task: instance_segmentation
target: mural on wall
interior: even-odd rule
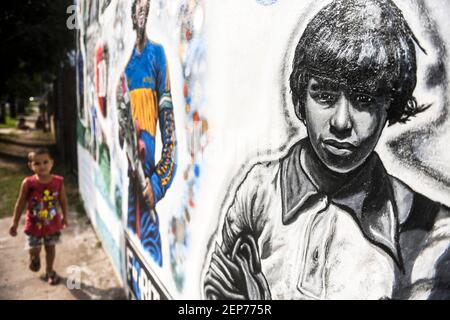
[[[175,157],[176,145],[174,115],[171,94],[169,70],[164,50],[162,46],[148,39],[146,32],[147,17],[150,9],[150,0],[134,0],[132,6],[132,15],[133,27],[136,32],[136,42],[133,52],[125,70],[125,76],[129,93],[130,105],[125,108],[131,115],[125,114],[124,119],[132,118],[135,122],[134,126],[126,126],[123,131],[131,131],[124,135],[138,135],[137,141],[126,140],[127,144],[134,143],[134,152],[126,152],[129,163],[129,174],[130,180],[128,198],[128,226],[141,242],[144,248],[148,252],[158,265],[163,265],[158,215],[155,209],[156,204],[163,198],[172,181],[176,171],[176,161]],[[155,164],[155,140],[158,121],[163,146],[160,160]],[[123,117],[119,116],[119,123]],[[125,87],[123,82],[121,87]]]
[[[421,159],[428,139],[442,134],[447,117],[448,103],[448,93],[445,66],[448,61],[438,34],[431,23],[427,27],[434,37],[431,48],[423,46],[399,9],[392,0],[334,0],[324,5],[308,22],[301,35],[295,38],[295,54],[290,64],[289,93],[295,114],[306,127],[306,137],[289,141],[284,145],[289,147],[281,158],[258,162],[242,175],[241,181],[229,194],[230,204],[224,207],[224,214],[207,258],[203,283],[203,297],[211,299],[325,299],[450,298],[450,250],[450,212],[446,206],[414,190],[399,176],[389,174],[375,149],[384,130],[389,126],[401,126],[409,120],[424,117],[434,108],[439,117],[424,128],[405,132],[387,144],[395,155],[435,178],[446,185],[446,175],[439,164],[434,163],[432,172]],[[437,50],[436,61],[427,71],[425,88],[441,88],[438,103],[419,103],[421,96],[414,97],[414,90],[423,77],[418,77],[418,56],[432,54]],[[424,1],[418,1],[418,7],[426,8]]]
[[[191,219],[198,216],[196,203],[199,201],[197,192],[200,187],[201,174],[203,170],[202,155],[208,143],[208,122],[204,114],[207,107],[204,95],[204,89],[206,62],[203,34],[204,8],[202,1],[186,1],[180,5],[178,10],[180,19],[179,46],[179,55],[181,62],[183,77],[183,87],[184,107],[186,146],[188,161],[181,172],[184,184],[183,192],[178,213],[171,221],[169,230],[170,238],[170,261],[174,279],[178,290],[182,290],[186,278],[185,263],[191,249],[190,240],[190,234],[192,230],[190,223]]]
[[[80,191],[89,217],[129,295],[132,299],[331,299],[450,298],[449,287],[450,202],[449,99],[448,81],[449,77],[450,24],[444,13],[450,10],[450,2],[442,0],[316,0],[294,1],[262,0],[78,0],[77,4],[80,26],[78,33],[78,150]]]
[[[206,145],[207,120],[201,114],[205,105],[202,90],[204,63],[204,51],[202,40],[203,9],[200,1],[173,1],[170,6],[164,1],[137,0],[121,1],[84,0],[78,2],[81,27],[78,33],[79,42],[78,51],[79,115],[78,132],[81,192],[86,208],[108,251],[116,263],[116,269],[129,289],[130,297],[138,299],[166,299],[183,292],[186,274],[184,264],[189,252],[190,219],[195,207],[195,193],[200,175],[201,153]],[[178,100],[185,105],[173,103],[171,77],[166,48],[152,39],[155,32],[161,38],[161,28],[155,27],[151,17],[164,26],[173,25],[178,31],[163,37],[177,52],[169,52],[180,72],[175,74]],[[170,195],[172,200],[164,201],[165,197],[177,175],[180,166],[179,179],[187,182]],[[183,148],[187,153],[178,159],[176,127],[187,138],[182,140]],[[163,202],[164,223],[160,225],[161,212],[157,209]],[[183,121],[176,123],[177,107]]]
[[[122,206],[121,199],[117,195],[122,187],[121,178],[117,171],[117,149],[114,143],[115,136],[111,134],[113,118],[115,114],[111,109],[110,93],[109,92],[111,72],[111,65],[115,58],[115,48],[109,45],[99,30],[102,21],[112,1],[82,1],[77,4],[80,26],[78,33],[78,64],[77,77],[79,84],[78,103],[79,107],[77,132],[79,161],[79,177],[82,195],[85,202],[90,204],[86,208],[115,265],[118,274],[123,272],[122,254],[119,234],[116,230],[120,229],[122,214]]]

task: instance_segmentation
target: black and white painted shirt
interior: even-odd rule
[[[234,199],[225,216],[222,229],[222,236],[212,255],[204,281],[205,298],[284,299],[379,299],[394,298],[405,299],[450,298],[450,212],[446,207],[415,192],[402,182],[387,173],[375,151],[358,171],[343,181],[336,190],[323,192],[321,186],[325,182],[313,178],[322,175],[318,167],[307,165],[306,154],[312,150],[306,139],[293,146],[285,158],[278,160],[254,165],[236,191]],[[242,241],[243,236],[254,243],[254,248]],[[244,247],[244,254],[238,254]]]

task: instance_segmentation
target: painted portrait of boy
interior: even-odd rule
[[[449,263],[450,229],[448,208],[413,190],[399,179],[388,173],[375,149],[383,130],[389,125],[400,125],[428,108],[418,104],[413,94],[417,83],[417,51],[425,52],[398,7],[390,0],[335,0],[321,9],[307,25],[297,44],[289,82],[296,115],[306,125],[307,137],[299,141],[280,159],[254,164],[235,191],[233,201],[226,211],[221,230],[221,242],[216,242],[207,264],[203,284],[204,297],[210,299],[366,299],[449,298],[450,278]]]

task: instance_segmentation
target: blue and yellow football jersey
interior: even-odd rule
[[[135,47],[125,71],[128,87],[130,93],[132,112],[134,119],[137,120],[141,129],[140,138],[144,142],[146,149],[145,161],[143,162],[145,175],[150,178],[155,199],[155,204],[162,198],[172,182],[176,169],[175,149],[176,145],[174,117],[173,109],[170,90],[170,80],[167,61],[164,50],[162,46],[147,39],[146,45],[141,53]],[[162,149],[161,158],[157,164],[155,164],[155,138],[158,119],[163,148]]]

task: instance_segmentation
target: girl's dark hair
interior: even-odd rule
[[[45,148],[40,148],[36,150],[28,153],[28,162],[33,162],[34,158],[38,155],[42,155],[47,154],[52,160],[53,158],[49,150]]]
[[[416,45],[425,52],[408,25],[399,8],[390,0],[335,0],[321,10],[308,24],[297,45],[293,62],[293,70],[290,76],[290,85],[293,102],[297,116],[303,121],[305,117],[304,110],[309,79],[314,76],[327,78],[337,82],[350,90],[360,91],[372,94],[380,94],[387,95],[391,102],[388,111],[388,117],[389,125],[399,122],[404,123],[412,116],[425,109],[418,106],[413,94],[417,82]]]

